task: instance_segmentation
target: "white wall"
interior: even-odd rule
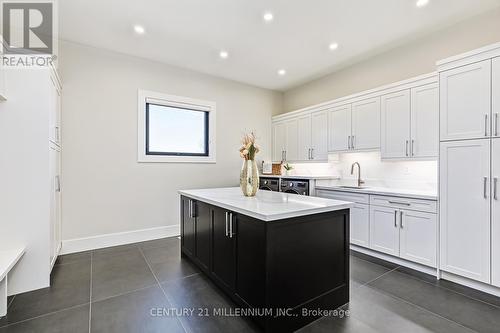
[[[354,175],[350,175],[351,165],[357,161],[361,164],[362,179],[366,181],[366,185],[371,186],[380,186],[401,189],[410,189],[426,191],[435,191],[437,194],[437,184],[438,172],[437,161],[382,161],[379,152],[364,152],[360,153],[347,153],[338,155],[334,154],[330,155],[330,162],[314,164],[310,163],[298,164],[294,164],[294,173],[305,175],[329,175],[341,177],[341,182],[354,184],[357,177],[357,167]]]
[[[331,74],[286,91],[284,95],[284,107],[282,112],[287,112],[363,91],[437,70],[435,64],[438,60],[480,47],[500,41],[500,8],[439,31],[435,31],[430,34],[358,63]]]
[[[179,224],[179,198],[176,190],[194,188],[232,186],[238,185],[241,162],[238,151],[241,136],[245,131],[255,130],[262,148],[261,158],[270,159],[271,115],[281,110],[282,95],[278,93],[150,61],[66,42],[60,42],[60,74],[63,82],[62,103],[62,139],[63,143],[62,166],[62,219],[64,240],[173,225]],[[217,164],[193,164],[137,163],[137,92],[139,88],[170,94],[217,102]]]

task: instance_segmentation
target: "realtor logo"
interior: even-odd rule
[[[3,16],[3,39],[4,53],[9,54],[52,54],[53,48],[53,4],[49,2],[28,3],[22,2],[5,2],[2,4]]]

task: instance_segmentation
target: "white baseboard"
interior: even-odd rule
[[[62,248],[60,254],[67,254],[114,246],[123,245],[132,243],[152,240],[161,238],[177,236],[180,234],[180,225],[170,225],[161,227],[146,229],[123,232],[107,234],[83,238],[64,240],[62,242]]]
[[[442,278],[449,281],[466,286],[470,288],[478,290],[495,296],[500,297],[500,288],[496,287],[492,285],[476,281],[450,273],[443,271],[441,271]]]

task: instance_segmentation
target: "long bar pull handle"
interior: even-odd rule
[[[352,135],[351,142],[352,140],[351,144],[351,148],[354,149],[355,149],[355,135]]]
[[[403,223],[403,211],[400,211],[400,224],[401,228],[404,228]]]
[[[397,212],[399,211],[395,210],[394,213],[394,225],[397,229],[398,226],[397,221]]]
[[[60,177],[58,174],[56,177],[56,192],[61,192],[61,186]]]
[[[498,200],[497,192],[498,182],[498,177],[495,177],[494,180],[494,200]]]
[[[229,214],[226,210],[225,215],[225,235],[227,238],[228,234],[228,216]]]
[[[487,191],[487,183],[488,177],[484,177],[483,179],[484,181],[483,186],[483,190],[484,192],[483,195],[486,200],[488,198]]]
[[[411,156],[415,156],[414,149],[415,144],[415,140],[413,138],[411,141]]]
[[[233,213],[231,213],[233,212],[229,213],[230,218],[229,225],[229,237],[232,238],[233,236]]]
[[[485,135],[487,138],[488,134],[488,114],[485,114]]]
[[[405,142],[405,154],[408,158],[409,155],[408,150],[408,145],[409,143],[407,139]]]
[[[350,142],[351,136],[348,136],[348,142],[347,140],[348,144],[348,149],[352,149],[351,148]]]
[[[188,204],[188,214],[191,219],[192,217],[192,203],[191,199],[189,199]]]
[[[392,201],[388,201],[388,203],[392,204],[396,204],[409,206],[412,204],[408,202]]]
[[[495,136],[498,136],[498,123],[499,113],[495,113]]]
[[[315,149],[311,148],[311,160],[315,159],[314,158],[314,150]]]

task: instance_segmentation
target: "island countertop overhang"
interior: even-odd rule
[[[255,197],[245,197],[237,186],[229,188],[211,188],[205,189],[183,190],[178,191],[180,195],[216,206],[238,213],[243,214],[264,221],[273,221],[290,218],[335,211],[352,208],[355,203],[349,202],[322,198],[297,195],[279,192],[263,191],[259,191]]]

